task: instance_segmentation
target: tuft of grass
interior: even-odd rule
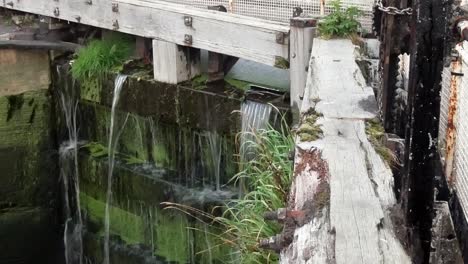
[[[111,34],[108,38],[101,40],[93,40],[84,48],[79,51],[75,60],[72,66],[71,72],[74,79],[78,80],[83,85],[96,85],[96,82],[100,84],[109,72],[115,70],[125,62],[129,58],[133,51],[133,43],[130,38],[119,34]]]
[[[191,215],[201,221],[207,221],[219,230],[218,234],[211,234],[218,243],[213,247],[228,246],[233,250],[232,255],[237,257],[231,263],[277,263],[279,259],[279,254],[260,248],[258,242],[262,239],[269,238],[281,232],[281,226],[277,223],[266,221],[263,216],[265,212],[278,210],[277,209],[286,207],[288,195],[292,181],[293,169],[293,163],[289,158],[289,154],[294,148],[294,138],[284,121],[281,129],[277,130],[271,128],[253,132],[254,137],[249,144],[255,151],[256,155],[253,159],[242,164],[243,169],[232,180],[239,183],[242,179],[247,185],[247,193],[238,199],[230,201],[221,208],[223,212],[221,216],[216,216],[184,205],[167,203],[168,208],[176,209]]]
[[[319,24],[318,28],[319,32],[322,37],[327,39],[335,37],[347,37],[358,32],[360,25],[357,19],[362,13],[357,7],[350,7],[343,9],[340,0],[335,0],[331,2],[331,4],[333,9],[332,13],[325,17]]]
[[[390,165],[394,165],[398,162],[396,157],[392,150],[385,146],[383,142],[384,142],[385,130],[381,123],[378,119],[373,119],[366,122],[366,133],[370,142],[376,151],[381,157],[384,160]]]

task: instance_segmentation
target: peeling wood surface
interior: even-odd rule
[[[329,201],[318,214],[314,214],[310,221],[296,230],[293,243],[282,251],[281,263],[344,263],[348,264],[361,263],[412,263],[399,240],[396,228],[392,221],[394,217],[396,200],[393,192],[393,177],[390,169],[376,152],[365,134],[365,121],[377,117],[376,101],[371,88],[365,86],[365,82],[354,59],[354,47],[349,40],[327,40],[315,39],[311,58],[308,85],[302,111],[307,112],[311,107],[324,116],[318,120],[323,132],[323,138],[313,142],[298,142],[295,163],[296,168],[295,179],[291,196],[296,205],[307,207],[307,203],[313,203],[319,192],[320,172],[306,168],[317,161],[303,160],[304,152],[320,152],[317,158],[328,166],[326,177],[330,187]]]
[[[57,18],[74,22],[117,31],[154,39],[162,40],[184,46],[189,46],[242,58],[274,66],[278,56],[288,60],[289,42],[289,26],[259,19],[209,10],[196,9],[191,7],[155,0],[150,1],[144,0],[108,0],[92,1],[92,5],[83,0],[62,0],[58,1],[46,0],[22,0],[12,2],[13,6],[6,5],[3,1],[3,7],[16,10]],[[276,37],[279,32],[286,35],[284,43],[277,43]],[[192,17],[192,26],[187,26],[184,20],[186,16]],[[185,35],[192,35],[192,43],[188,44],[185,40]],[[118,4],[118,12],[112,11],[112,4]]]

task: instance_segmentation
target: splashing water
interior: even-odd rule
[[[105,216],[105,226],[104,249],[104,264],[110,264],[109,259],[109,249],[110,215],[110,206],[112,199],[112,181],[113,171],[115,163],[115,155],[116,147],[119,136],[119,133],[114,139],[115,114],[117,105],[120,97],[120,93],[125,82],[128,76],[119,74],[115,80],[113,98],[111,112],[111,117],[109,130],[108,153],[108,166],[107,189],[106,197]],[[123,126],[124,126],[128,118],[128,114],[125,121]]]
[[[64,84],[62,88],[58,91],[60,100],[60,104],[65,118],[65,124],[67,128],[68,136],[68,140],[62,143],[59,150],[60,177],[63,184],[64,202],[64,213],[65,219],[64,234],[65,260],[67,264],[83,264],[83,244],[82,240],[83,224],[80,203],[80,199],[78,157],[78,129],[77,125],[78,97],[74,84],[69,85],[68,81],[63,79],[59,66],[57,66],[57,74],[59,82]]]

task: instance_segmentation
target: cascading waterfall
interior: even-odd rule
[[[59,150],[60,176],[63,184],[64,200],[64,211],[65,219],[64,234],[65,260],[67,264],[83,264],[83,243],[82,239],[83,227],[83,222],[80,204],[79,174],[78,159],[78,133],[77,122],[78,102],[79,98],[74,87],[74,81],[71,86],[67,81],[63,81],[59,67],[57,67],[57,73],[59,82],[63,82],[64,84],[62,89],[58,91],[60,100],[60,105],[64,114],[68,135],[68,140],[62,143]]]
[[[105,214],[105,226],[104,249],[104,264],[110,264],[109,259],[109,253],[110,219],[110,205],[112,201],[112,181],[113,171],[115,163],[115,157],[116,147],[119,136],[119,133],[114,139],[115,114],[117,105],[120,97],[120,93],[125,82],[128,76],[119,74],[115,80],[113,98],[112,103],[110,125],[109,130],[108,153],[108,166],[107,189],[106,197]]]
[[[211,154],[210,152],[212,163],[214,176],[215,184],[216,191],[220,191],[221,187],[220,181],[221,160],[222,150],[222,140],[220,136],[215,132],[209,132],[207,136],[208,138],[208,143],[210,150]]]
[[[272,110],[272,106],[270,104],[266,104],[248,100],[242,104],[241,109],[241,118],[242,122],[241,125],[240,148],[240,154],[241,164],[245,163],[251,160],[255,157],[255,151],[253,146],[255,141],[255,133],[268,128],[269,123]],[[243,195],[246,189],[244,176],[239,179],[239,197]]]
[[[268,126],[272,110],[272,106],[270,104],[266,104],[247,100],[242,104],[241,109],[241,113],[242,125],[241,123],[240,153],[241,161],[244,162],[251,160],[255,154],[253,149],[252,144],[255,139],[254,133],[268,128]]]

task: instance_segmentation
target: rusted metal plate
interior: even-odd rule
[[[452,73],[450,85],[449,110],[448,108],[448,120],[446,134],[445,172],[446,178],[449,184],[449,186],[453,186],[454,182],[453,166],[454,160],[455,149],[456,131],[456,117],[458,106],[458,92],[461,81],[462,63],[461,65],[461,60],[457,59],[452,62]]]

